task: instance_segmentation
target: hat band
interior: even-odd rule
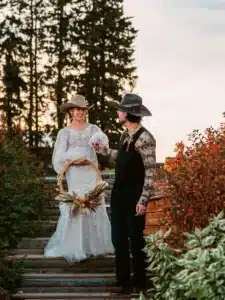
[[[82,103],[68,102],[66,103],[73,105],[77,107],[87,108],[87,105],[83,103],[81,104]]]
[[[133,106],[135,105],[131,106],[128,106],[130,107],[122,105],[121,106],[120,105],[121,109],[125,109],[125,110],[130,112],[133,113],[131,112],[136,113],[140,113],[141,109],[141,106],[139,105]]]

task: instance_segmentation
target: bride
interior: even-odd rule
[[[62,203],[59,205],[60,211],[60,216],[58,222],[56,231],[51,238],[45,249],[45,257],[64,257],[69,261],[79,261],[85,259],[90,256],[96,256],[114,252],[111,240],[111,228],[105,205],[104,198],[101,204],[95,211],[87,215],[81,213],[75,216],[70,215],[70,208],[68,203]],[[64,128],[59,131],[55,145],[52,160],[53,166],[57,174],[61,172],[66,161],[72,159],[86,158],[97,164],[98,163],[96,153],[90,144],[90,139],[94,134],[99,133],[107,139],[98,126],[86,123],[86,116],[88,108],[84,97],[80,95],[73,95],[70,101],[61,105],[60,110],[66,113],[69,113],[72,120],[70,126]],[[68,191],[74,191],[82,197],[96,186],[97,180],[96,172],[90,165],[85,166],[71,166],[66,174],[66,178],[68,187]]]

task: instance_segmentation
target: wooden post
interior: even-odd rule
[[[146,218],[146,224],[144,234],[146,235],[150,235],[155,233],[161,229],[164,232],[171,223],[172,222],[171,218],[167,214],[167,210],[171,208],[171,204],[164,194],[158,193],[156,193],[150,200],[147,207]]]

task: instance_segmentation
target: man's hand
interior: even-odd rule
[[[92,145],[96,152],[103,155],[107,155],[109,148],[108,149],[105,145],[104,147],[99,145],[98,143],[93,143]]]
[[[139,216],[144,215],[146,211],[146,206],[139,204],[137,204],[136,207],[136,215]]]
[[[94,143],[92,143],[92,145],[96,152],[99,152],[100,150],[100,146],[98,142]]]
[[[98,142],[93,142],[92,145],[96,152],[100,153],[105,150],[106,147],[102,145]]]

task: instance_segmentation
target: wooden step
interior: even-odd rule
[[[51,237],[51,235],[55,232],[57,224],[58,221],[56,220],[46,220],[41,222],[41,226],[39,232],[37,233],[37,237],[49,237],[47,238]],[[37,223],[38,226],[40,226],[40,222],[35,222],[35,221],[31,223],[34,223],[32,224]]]
[[[23,248],[25,249],[17,249],[11,250],[10,255],[30,255],[28,254],[35,255],[44,255],[44,249],[40,248],[41,249],[31,248],[27,248],[29,249]]]
[[[33,286],[31,287],[21,287],[21,288],[17,290],[17,292],[30,293],[107,293],[111,292],[116,293],[121,289],[115,286],[110,287],[108,286],[55,286],[45,287]]]
[[[38,221],[32,221],[32,224],[37,224],[40,228],[39,232],[37,234],[38,237],[51,237],[51,235],[55,232],[58,221],[59,215],[59,209],[52,208],[53,211],[51,213],[50,209],[47,214],[47,216],[48,220]],[[111,218],[111,212],[110,205],[108,204],[106,204],[107,214],[108,212],[109,221]]]
[[[41,238],[23,238],[21,242],[19,243],[17,248],[22,249],[31,249],[29,248],[36,249],[44,249],[46,246],[49,240],[49,238],[43,237],[45,238],[39,237]]]
[[[50,238],[48,237],[40,237],[36,238],[23,238],[20,243],[19,243],[17,248],[20,249],[44,249],[46,246]]]
[[[103,264],[97,265],[99,264],[94,265],[86,264],[78,264],[73,266],[61,267],[54,267],[54,266],[46,268],[44,267],[29,267],[31,268],[25,267],[26,274],[27,273],[40,273],[44,274],[49,273],[66,273],[70,272],[74,274],[79,273],[100,273],[100,272],[104,274],[107,273],[114,273],[115,271],[115,267],[114,265],[110,263],[111,264]]]
[[[32,299],[39,300],[50,300],[57,299],[61,300],[78,299],[88,300],[97,299],[105,299],[103,300],[111,299],[115,299],[119,300],[126,299],[134,299],[129,296],[113,294],[114,293],[25,293],[21,293],[17,293],[12,295],[12,299],[19,299],[34,300]]]
[[[30,254],[26,256],[22,255],[14,255],[8,256],[7,260],[19,260],[23,259],[24,267],[27,268],[69,268],[67,269],[72,268],[76,266],[80,266],[81,267],[83,266],[87,268],[92,269],[97,266],[108,267],[114,266],[115,262],[115,256],[113,255],[108,255],[95,258],[90,258],[86,260],[79,262],[70,263],[66,261],[63,257],[61,258],[52,258],[46,257],[43,255],[32,255]]]
[[[79,273],[75,274],[71,273],[48,273],[44,274],[40,273],[24,273],[22,277],[22,288],[25,287],[71,287],[80,286],[84,287],[87,286],[91,287],[102,286],[106,287],[116,286],[116,279],[115,274],[111,273]]]

